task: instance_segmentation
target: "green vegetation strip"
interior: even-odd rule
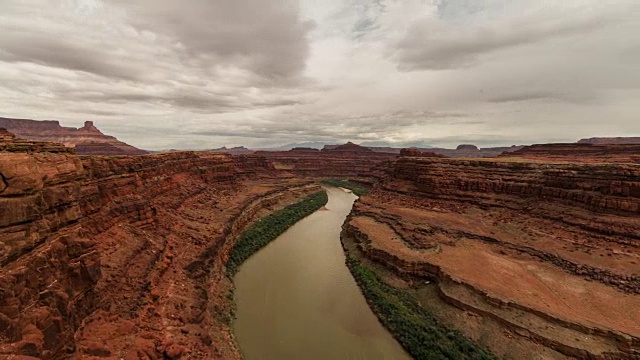
[[[447,329],[441,322],[425,309],[419,305],[418,301],[408,292],[390,286],[384,283],[375,272],[361,264],[357,260],[347,257],[347,264],[373,311],[377,314],[381,321],[407,351],[410,355],[419,360],[424,359],[496,359],[493,355],[458,332]]]
[[[368,190],[368,189],[361,185],[350,181],[347,179],[329,179],[321,181],[324,184],[332,186],[345,188],[353,191],[354,195],[360,196],[364,195]]]
[[[252,255],[280,235],[297,222],[324,206],[328,202],[328,197],[325,191],[321,191],[310,195],[298,203],[293,204],[266,217],[253,224],[242,234],[232,250],[227,265],[227,271],[230,276],[234,275],[241,264]]]

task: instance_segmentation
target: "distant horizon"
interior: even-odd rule
[[[403,146],[416,143],[449,148],[465,142],[485,147],[540,143],[572,142],[587,137],[640,136],[638,101],[640,97],[640,34],[634,14],[640,13],[640,2],[632,0],[559,2],[520,0],[406,0],[402,2],[386,0],[296,0],[227,2],[194,0],[187,6],[176,0],[139,0],[125,1],[79,0],[59,2],[4,0],[0,26],[0,109],[8,116],[42,119],[64,119],[64,126],[80,126],[87,119],[95,122],[104,132],[143,149],[204,148],[223,146],[270,147],[299,141],[377,142]]]
[[[413,148],[422,148],[426,149],[431,148],[454,149],[461,145],[474,145],[480,148],[495,148],[517,146],[527,146],[536,144],[555,143],[576,143],[581,140],[592,138],[619,138],[640,137],[640,132],[635,135],[597,135],[584,137],[570,141],[562,141],[519,143],[496,143],[475,142],[461,138],[462,142],[456,143],[448,142],[443,145],[436,145],[440,142],[429,143],[407,142],[397,143],[367,140],[362,141],[350,139],[325,140],[275,143],[269,146],[250,146],[246,144],[239,143],[230,145],[231,144],[210,145],[197,148],[193,147],[171,147],[167,148],[151,147],[142,147],[130,141],[127,141],[126,137],[117,136],[104,129],[100,121],[90,120],[85,119],[76,121],[70,120],[48,118],[44,119],[38,119],[22,116],[13,116],[1,115],[0,118],[40,121],[55,121],[59,123],[61,127],[75,128],[77,129],[83,127],[85,121],[92,121],[96,127],[106,135],[115,137],[119,140],[143,150],[154,151],[163,151],[178,150],[193,151],[214,149],[218,149],[224,147],[229,148],[243,147],[250,150],[274,150],[299,146],[316,148],[320,149],[325,145],[338,145],[350,142],[363,146],[370,147]],[[314,146],[307,146],[307,144],[319,144]]]

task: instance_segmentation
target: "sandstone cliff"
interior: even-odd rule
[[[47,152],[40,152],[38,148],[31,148],[28,153],[0,153],[0,172],[3,182],[0,199],[0,327],[5,330],[0,340],[0,355],[17,354],[46,358],[62,352],[64,347],[73,343],[74,330],[96,305],[96,295],[93,289],[100,277],[100,258],[95,249],[95,242],[82,235],[81,221],[83,217],[81,202],[82,184],[86,176],[80,159],[72,155]]]
[[[496,157],[504,153],[509,153],[520,149],[524,146],[499,147],[479,148],[477,146],[468,144],[461,144],[455,149],[436,148],[424,149],[420,149],[422,150],[435,153],[454,158],[489,158]]]
[[[367,259],[385,266],[395,274],[420,286],[424,304],[436,304],[435,298],[452,308],[442,313],[451,325],[464,329],[468,335],[489,345],[496,353],[518,358],[518,353],[545,352],[552,358],[562,355],[583,358],[632,358],[640,356],[640,304],[640,170],[637,165],[536,163],[517,161],[465,160],[407,157],[399,159],[381,183],[357,202],[343,234],[344,241],[355,243]],[[531,341],[545,346],[533,351]],[[445,305],[434,305],[433,311],[441,311]]]
[[[46,142],[34,141],[18,138],[12,133],[3,128],[0,128],[0,152],[9,152],[28,153],[41,152],[58,153],[75,154],[75,149],[67,147],[61,144]]]
[[[299,148],[288,151],[260,151],[255,153],[272,161],[276,169],[283,173],[288,173],[296,176],[315,177],[349,177],[369,182],[383,175],[385,170],[398,155],[392,154],[378,153],[356,144],[349,143],[339,147],[329,147],[320,151],[312,149]]]
[[[104,134],[94,126],[92,121],[86,121],[82,128],[61,127],[59,122],[50,120],[42,121],[4,118],[0,117],[0,128],[5,128],[17,136],[29,140],[58,143],[76,149],[78,155],[138,155],[145,154],[146,152],[118,140],[114,137],[110,136]]]
[[[0,325],[3,330],[0,340],[0,358],[16,355],[43,359],[107,357],[146,358],[177,358],[187,353],[194,358],[240,358],[231,338],[228,319],[231,307],[227,294],[231,286],[224,273],[224,263],[236,236],[268,208],[278,206],[317,189],[300,180],[271,180],[273,168],[264,157],[189,152],[135,157],[82,157],[51,151],[36,144],[22,152],[0,152]]]
[[[588,143],[551,144],[538,144],[525,147],[519,150],[507,153],[503,153],[500,157],[513,158],[520,158],[533,160],[571,162],[612,163],[640,163],[640,144],[626,144]]]
[[[524,146],[497,147],[479,148],[474,145],[463,144],[454,149],[432,147],[434,148],[410,148],[418,151],[436,153],[447,157],[458,158],[487,158],[496,157],[506,152],[512,152],[520,149]],[[366,146],[366,149],[379,153],[393,154],[398,155],[403,148]],[[325,145],[323,150],[330,150],[344,145]]]
[[[640,137],[592,137],[594,138],[582,139],[577,142],[583,144],[640,144]]]

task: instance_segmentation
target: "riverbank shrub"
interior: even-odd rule
[[[353,191],[353,193],[359,197],[365,194],[368,190],[367,188],[360,184],[352,182],[347,179],[328,179],[321,181],[321,183],[332,186],[345,188]]]
[[[283,209],[275,212],[257,222],[244,231],[236,243],[231,252],[229,260],[227,263],[227,271],[230,276],[234,275],[241,264],[252,255],[280,235],[297,222],[321,208],[328,202],[328,197],[325,191],[321,191],[308,196],[300,202],[290,205]]]
[[[350,270],[373,311],[377,314],[383,324],[394,336],[411,356],[418,360],[425,359],[496,359],[492,354],[458,332],[447,328],[436,318],[419,304],[416,298],[407,291],[389,286],[382,281],[376,273],[354,259],[347,257],[347,264]]]

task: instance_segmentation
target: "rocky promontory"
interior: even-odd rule
[[[246,226],[273,209],[281,207],[319,188],[302,179],[278,179],[271,164],[263,157],[251,155],[236,156],[206,152],[188,152],[130,157],[76,156],[69,152],[49,151],[56,146],[42,147],[37,145],[18,151],[0,151],[0,323],[0,359],[20,355],[24,359],[96,358],[107,357],[173,359],[189,354],[192,358],[225,359],[239,358],[227,319],[232,308],[228,294],[232,284],[225,274],[224,265],[236,237]]]
[[[448,325],[461,330],[499,355],[509,358],[522,358],[523,354],[539,353],[546,358],[637,358],[640,354],[640,299],[640,170],[637,165],[598,163],[588,164],[477,159],[473,160],[428,158],[411,156],[398,159],[386,177],[357,202],[342,235],[347,248],[356,249],[366,261],[383,266],[398,279],[390,284],[407,283],[422,304],[442,317]]]
[[[60,126],[59,121],[50,120],[40,121],[33,120],[4,118],[0,117],[0,128],[4,128],[19,137],[28,140],[57,143],[76,149],[76,153],[80,155],[137,155],[146,154],[146,152],[120,141],[114,137],[103,134],[99,129],[95,127],[92,121],[86,121],[83,127],[79,128],[65,127]]]

